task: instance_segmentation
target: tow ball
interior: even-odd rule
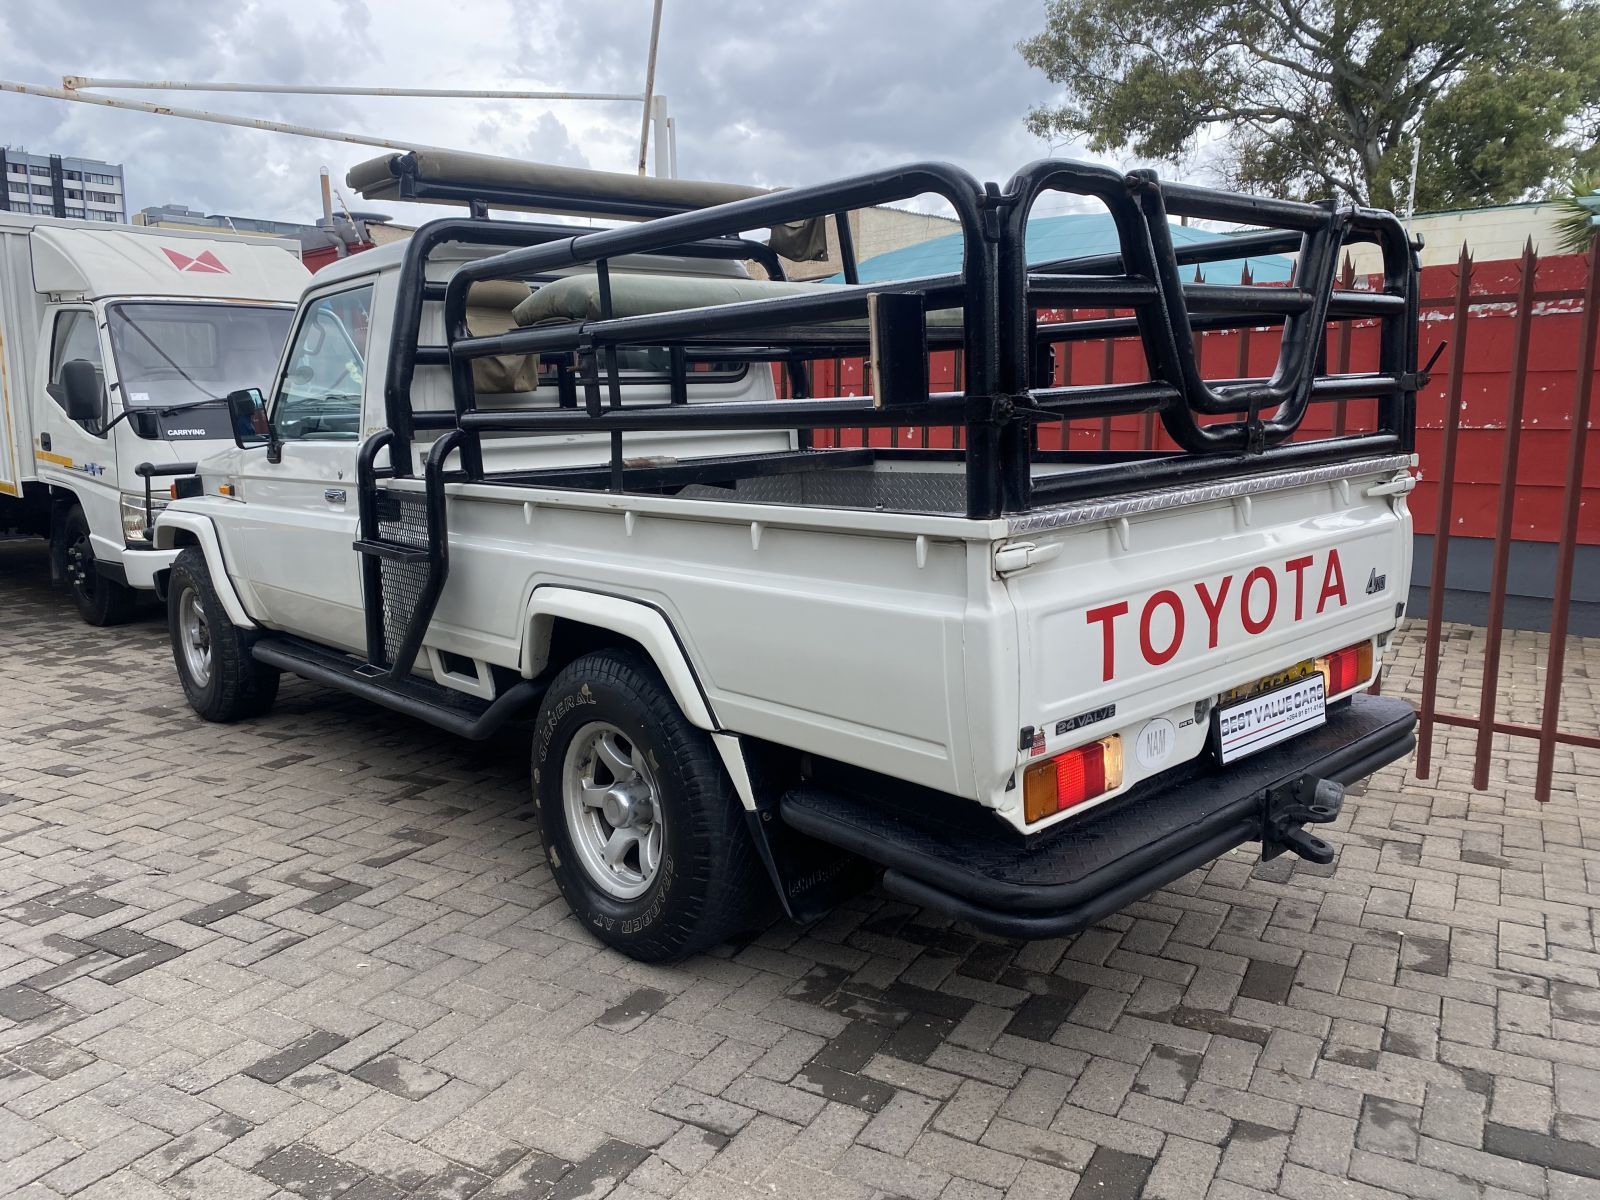
[[[1263,810],[1262,861],[1269,861],[1289,850],[1307,861],[1323,865],[1331,863],[1334,857],[1334,846],[1304,829],[1304,825],[1333,822],[1339,816],[1344,800],[1344,786],[1332,780],[1306,776],[1268,789]]]

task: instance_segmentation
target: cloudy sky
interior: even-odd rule
[[[1013,44],[1042,25],[1041,5],[1027,0],[753,0],[666,0],[657,83],[677,120],[680,175],[774,186],[816,182],[861,169],[919,158],[947,158],[984,179],[1002,179],[1047,148],[1022,127],[1028,105],[1050,97],[1050,84],[1022,63]],[[650,0],[242,0],[41,0],[0,7],[0,78],[59,86],[61,75],[250,82],[631,92],[642,90]],[[172,201],[210,212],[307,220],[318,215],[317,169],[325,163],[339,183],[348,167],[379,150],[0,93],[0,144],[125,162],[130,209]],[[571,165],[629,171],[637,151],[637,104],[122,93],[131,97]],[[403,220],[421,214],[388,205]]]

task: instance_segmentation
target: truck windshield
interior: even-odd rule
[[[293,309],[260,305],[158,302],[130,302],[108,306],[108,327],[124,404],[130,408],[176,406],[225,397],[230,391],[251,387],[268,389],[293,317]]]

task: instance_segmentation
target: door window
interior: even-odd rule
[[[104,369],[93,312],[85,308],[57,312],[53,331],[50,374],[47,390],[53,400],[65,410],[65,391],[62,381],[63,366],[68,362],[80,359],[90,361],[95,366],[103,394],[104,386]]]
[[[274,403],[271,423],[280,441],[356,441],[361,434],[366,355],[373,288],[371,284],[317,298],[306,305]]]

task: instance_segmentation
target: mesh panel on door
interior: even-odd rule
[[[389,664],[394,662],[409,626],[421,603],[423,590],[432,568],[428,561],[409,563],[380,558],[384,654]],[[377,497],[379,536],[382,540],[420,549],[428,549],[428,531],[425,495],[384,490]]]

